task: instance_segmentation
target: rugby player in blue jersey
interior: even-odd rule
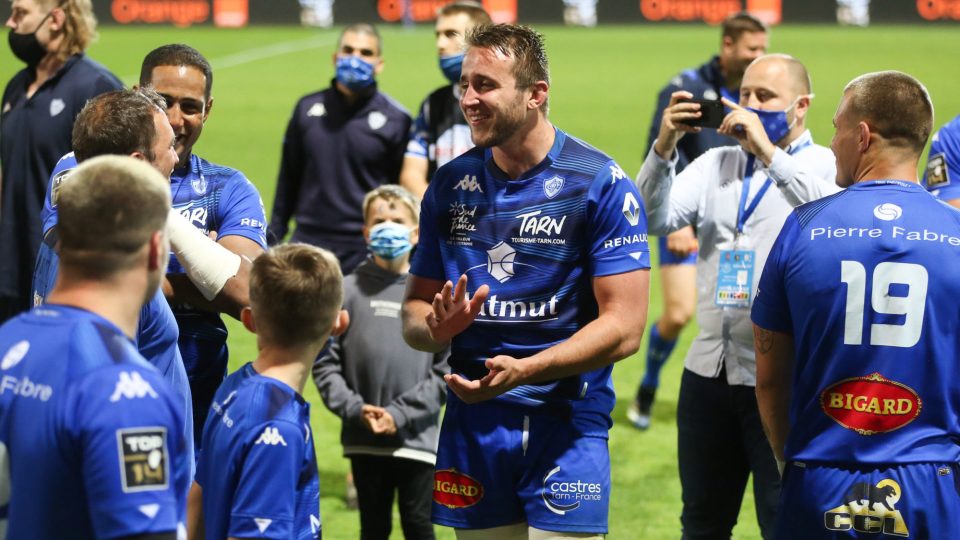
[[[128,157],[109,156],[92,159],[78,168],[61,190],[59,233],[60,272],[47,303],[6,323],[0,330],[0,482],[4,498],[0,499],[0,527],[10,539],[173,539],[184,532],[185,500],[193,457],[188,456],[182,406],[158,371],[139,354],[132,343],[142,305],[154,295],[164,274],[169,248],[164,231],[171,204],[166,179],[146,164]]]
[[[320,537],[319,486],[308,402],[301,396],[315,359],[332,332],[341,333],[346,327],[346,312],[339,311],[343,300],[342,275],[337,261],[331,252],[303,244],[291,244],[275,247],[254,261],[250,279],[251,306],[242,310],[241,319],[246,328],[257,334],[258,357],[229,376],[217,392],[204,431],[195,484],[190,495],[190,537],[222,540],[226,538],[313,539]]]
[[[757,399],[771,446],[784,471],[776,539],[803,539],[864,537],[960,538],[958,479],[960,454],[960,376],[958,336],[960,321],[955,299],[960,295],[960,280],[950,271],[960,265],[960,212],[930,195],[918,184],[917,165],[932,128],[933,106],[922,83],[904,73],[888,71],[863,75],[847,84],[833,120],[836,130],[831,147],[837,158],[837,183],[847,190],[797,208],[787,219],[764,268],[752,313],[757,363]]]
[[[646,318],[649,278],[649,259],[643,203],[631,180],[610,157],[554,127],[547,119],[549,73],[541,36],[527,26],[497,25],[476,28],[469,36],[461,76],[461,105],[476,146],[438,170],[423,199],[418,250],[413,258],[403,316],[405,340],[417,349],[435,352],[452,345],[448,403],[441,430],[434,486],[433,522],[457,529],[457,538],[598,538],[606,533],[610,494],[608,435],[615,398],[610,377],[613,363],[637,351]]]
[[[179,160],[171,178],[171,190],[174,207],[185,219],[171,221],[176,227],[171,230],[175,258],[171,260],[165,290],[176,317],[180,333],[179,345],[190,380],[193,402],[194,423],[197,442],[213,396],[227,371],[227,331],[219,313],[226,313],[238,319],[241,309],[248,304],[249,260],[262,253],[266,246],[264,210],[260,196],[254,185],[239,171],[207,161],[192,152],[213,106],[212,88],[213,74],[209,63],[198,51],[186,45],[173,44],[159,47],[147,54],[143,61],[139,81],[141,86],[151,86],[166,100],[166,113],[176,136],[175,147]],[[216,232],[216,244],[206,241],[185,225],[184,220],[203,233]]]
[[[921,182],[934,195],[955,207],[960,207],[960,116],[957,116],[938,130],[932,137],[925,174]]]

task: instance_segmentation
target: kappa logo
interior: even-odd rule
[[[15,366],[21,362],[27,353],[30,347],[30,342],[23,340],[13,345],[7,352],[0,361],[0,369],[6,370]]]
[[[255,444],[262,444],[274,446],[279,445],[288,446],[276,427],[267,426],[255,443]]]
[[[458,183],[454,185],[454,190],[459,190],[473,192],[479,191],[481,193],[485,193],[477,180],[477,176],[465,175]]]
[[[871,534],[884,534],[909,538],[909,531],[901,514],[895,507],[902,495],[901,486],[893,479],[883,479],[874,486],[865,482],[853,484],[845,496],[844,503],[825,512],[824,517],[824,525],[827,530],[836,531],[854,531]]]
[[[138,372],[128,372],[124,371],[120,373],[114,392],[109,399],[110,402],[118,402],[121,398],[130,399],[138,399],[147,397],[156,398],[159,396],[147,381],[143,379]]]
[[[554,198],[561,190],[565,182],[565,178],[558,176],[553,176],[543,182],[543,189],[545,196],[549,199]]]
[[[50,116],[54,117],[60,114],[65,108],[65,102],[59,98],[55,98],[50,103]]]
[[[640,206],[635,196],[630,191],[625,194],[622,210],[624,216],[631,226],[637,226],[639,222],[640,214],[639,212]]]
[[[372,130],[378,130],[384,126],[387,122],[387,116],[379,111],[374,111],[368,114],[368,124]]]
[[[876,218],[885,221],[893,221],[899,219],[902,215],[902,209],[898,205],[891,203],[882,203],[874,208],[873,213]]]
[[[307,117],[323,117],[326,113],[325,105],[322,103],[314,103],[306,113]]]
[[[611,179],[612,177],[611,184],[612,184],[619,180],[626,178],[626,174],[620,166],[616,164],[610,165]]]
[[[515,265],[516,251],[508,244],[502,241],[487,251],[488,258],[487,265],[487,272],[501,283],[504,283],[513,277],[515,273]]]

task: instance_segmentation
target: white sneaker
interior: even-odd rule
[[[633,426],[641,430],[647,430],[650,426],[651,422],[651,418],[649,414],[642,414],[636,401],[633,401],[628,407],[626,414],[628,419]]]

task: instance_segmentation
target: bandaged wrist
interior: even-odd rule
[[[241,261],[239,256],[212,240],[195,227],[175,209],[171,209],[168,221],[167,231],[173,251],[191,281],[208,301],[216,297],[229,279],[237,274]]]

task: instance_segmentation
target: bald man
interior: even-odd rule
[[[658,135],[636,179],[647,205],[650,234],[664,235],[691,224],[697,229],[700,248],[697,259],[698,317],[700,332],[687,354],[678,403],[678,453],[683,502],[683,539],[729,538],[738,515],[748,476],[753,473],[757,518],[764,538],[772,538],[780,483],[776,462],[762,429],[754,392],[756,376],[750,311],[762,267],[786,217],[794,207],[836,192],[834,154],[827,148],[814,144],[805,122],[813,95],[810,78],[801,62],[787,55],[765,55],[752,62],[743,75],[738,104],[723,98],[730,111],[717,131],[736,139],[740,145],[716,148],[698,157],[677,176],[677,142],[687,133],[696,133],[705,128],[687,126],[681,122],[700,116],[699,104],[682,101],[694,97],[686,91],[675,92],[663,114]]]

